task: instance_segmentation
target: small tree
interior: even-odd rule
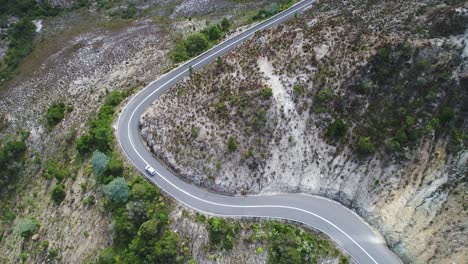
[[[370,154],[374,152],[375,151],[375,147],[372,143],[369,137],[360,137],[359,139],[359,143],[358,148],[359,152],[363,154]]]
[[[129,192],[129,188],[127,182],[124,178],[116,178],[108,184],[107,185],[103,187],[103,191],[109,199],[111,201],[114,203],[123,203],[127,201],[128,200]]]
[[[110,161],[110,158],[106,155],[103,153],[99,151],[95,151],[92,156],[91,160],[94,173],[99,177],[100,175],[101,177],[103,173],[107,167]]]
[[[92,150],[93,146],[93,137],[89,134],[84,134],[78,138],[75,145],[78,152],[82,155],[84,155],[88,153]]]
[[[212,25],[207,26],[202,32],[210,41],[214,41],[219,39],[221,38],[223,33],[218,25],[210,24]]]
[[[51,197],[56,204],[60,204],[65,198],[66,197],[66,193],[62,184],[57,184],[53,189],[51,193]]]
[[[266,99],[270,98],[273,94],[272,89],[270,88],[265,88],[261,90],[261,92],[262,96]]]
[[[331,123],[327,130],[327,136],[331,138],[339,138],[343,137],[346,133],[347,132],[347,128],[346,125],[342,119],[338,119]]]
[[[439,119],[441,124],[445,124],[444,125],[450,122],[455,117],[455,113],[453,109],[449,107],[444,107],[441,112]]]
[[[116,91],[112,91],[106,96],[105,103],[106,106],[112,106],[114,107],[119,105],[125,97],[123,93],[124,92]]]
[[[56,103],[49,107],[46,114],[47,128],[52,128],[58,124],[64,118],[65,114],[66,107],[64,103]]]
[[[111,175],[117,177],[122,175],[124,169],[122,160],[115,158],[111,158],[105,170],[105,174],[107,175]]]
[[[228,150],[231,152],[235,152],[237,150],[238,146],[237,142],[235,137],[230,137],[228,141]]]
[[[182,41],[178,43],[177,43],[170,53],[170,56],[173,62],[178,63],[187,60],[189,57],[185,44],[186,43]]]
[[[207,49],[209,45],[209,44],[208,40],[204,34],[200,33],[196,33],[196,34],[191,35],[186,39],[185,44],[186,50],[189,57],[192,57],[197,55],[201,53]]]
[[[29,237],[36,233],[40,226],[38,222],[33,217],[32,219],[26,218],[21,218],[15,227],[14,230],[15,233],[23,237]]]
[[[227,250],[232,249],[233,245],[233,239],[236,233],[235,228],[224,219],[215,217],[208,219],[207,228],[211,245],[218,245]]]
[[[221,27],[224,32],[226,32],[230,29],[231,25],[231,23],[225,16],[221,22]]]
[[[116,259],[115,254],[112,248],[110,247],[108,248],[107,248],[101,252],[96,262],[96,264],[112,264],[116,263]]]

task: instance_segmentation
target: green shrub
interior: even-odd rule
[[[209,25],[201,32],[208,38],[209,41],[216,41],[222,38],[223,34],[221,30],[220,26],[213,24]]]
[[[90,152],[96,149],[100,151],[105,153],[110,152],[111,148],[113,144],[113,133],[112,128],[113,116],[115,112],[115,108],[123,99],[126,95],[126,93],[115,91],[109,93],[105,100],[104,105],[100,110],[96,117],[90,123],[90,127],[89,132],[78,138],[76,144],[76,148],[78,152],[82,155],[88,154]]]
[[[114,240],[116,244],[121,245],[127,245],[133,238],[137,233],[138,229],[129,219],[128,214],[127,212],[123,212],[125,213],[115,215],[112,222],[112,231]]]
[[[22,263],[26,262],[28,256],[27,255],[25,252],[21,252],[23,253],[20,253],[19,258]]]
[[[106,106],[110,106],[115,107],[119,105],[123,100],[125,98],[124,93],[123,93],[119,91],[111,91],[106,97],[104,104]]]
[[[168,263],[176,263],[179,247],[178,248],[179,238],[176,233],[169,231],[165,231],[161,239],[155,243],[154,249],[155,261],[152,263],[159,263],[163,264]]]
[[[306,232],[296,227],[275,222],[273,222],[268,224],[267,236],[268,240],[268,258],[267,262],[273,264],[279,263],[306,264],[318,263],[321,258],[332,256],[342,256],[339,251],[332,247],[327,240],[322,239],[316,235]]]
[[[31,236],[37,232],[40,227],[39,223],[33,218],[23,218],[18,221],[18,222],[14,229],[14,232],[19,235],[26,238]]]
[[[186,47],[184,42],[180,42],[175,45],[175,47],[171,50],[170,55],[170,56],[173,62],[177,63],[185,61],[185,60],[189,59],[189,56],[187,52]]]
[[[103,191],[106,195],[109,200],[116,204],[123,203],[127,201],[129,196],[129,188],[127,182],[124,178],[116,178],[108,184],[103,187]]]
[[[448,123],[455,118],[455,113],[453,109],[449,107],[444,107],[441,112],[439,117],[440,123],[444,125]]]
[[[233,248],[233,239],[235,236],[236,232],[235,228],[224,219],[215,217],[208,219],[207,228],[209,235],[210,240],[210,244],[214,246],[219,246],[223,249],[229,250]]]
[[[191,35],[185,40],[185,45],[187,53],[189,57],[193,57],[200,54],[206,50],[209,46],[209,44],[208,40],[204,34],[200,33],[196,33]]]
[[[115,254],[112,248],[106,248],[100,253],[96,261],[96,264],[114,264],[117,262]]]
[[[346,135],[347,130],[347,126],[346,125],[342,119],[338,119],[329,125],[329,126],[326,133],[328,137],[338,139],[336,138],[341,138]]]
[[[44,177],[49,180],[53,179],[51,178],[56,178],[59,182],[70,175],[69,171],[62,166],[62,165],[55,161],[51,160],[47,161],[46,160],[44,172]]]
[[[35,34],[35,25],[31,22],[30,18],[23,18],[12,26],[12,28],[8,30],[8,34],[9,46],[2,64],[0,68],[0,82],[4,80],[8,80],[12,77],[14,72],[21,62],[23,58],[27,56],[33,49],[34,46],[33,41]]]
[[[90,134],[86,134],[78,138],[75,145],[78,152],[82,155],[83,155],[92,151],[93,147],[93,139],[91,135]]]
[[[262,93],[263,98],[267,99],[270,98],[273,94],[272,89],[270,88],[265,88],[261,90],[261,95]]]
[[[227,112],[227,107],[225,103],[221,101],[222,102],[219,102],[215,104],[216,112],[220,114],[226,114]]]
[[[97,150],[93,153],[91,160],[93,170],[96,176],[101,177],[104,173],[111,159],[105,154]]]
[[[64,200],[66,196],[66,191],[65,193],[64,186],[61,184],[59,184],[53,187],[55,188],[52,189],[51,196],[52,200],[57,204],[59,204]]]
[[[399,152],[397,151],[401,151],[401,146],[400,142],[396,139],[395,140],[394,138],[390,140],[388,144],[388,148],[392,151]]]
[[[296,94],[299,95],[303,95],[305,93],[305,89],[303,85],[301,84],[298,84],[294,85],[293,89]]]
[[[52,128],[56,126],[64,118],[66,110],[66,107],[64,103],[57,103],[50,106],[47,111],[46,116],[47,128]]]
[[[60,8],[54,8],[46,1],[25,0],[19,1],[10,1],[2,0],[0,7],[0,18],[9,15],[13,15],[20,18],[27,17],[51,16],[55,16],[55,15],[59,14]]]
[[[221,22],[221,27],[222,31],[227,32],[230,28],[231,26],[231,22],[225,17],[224,17]]]
[[[60,252],[59,248],[49,248],[48,250],[48,254],[47,254],[49,259],[54,259],[58,256]]]
[[[122,176],[123,172],[124,169],[122,160],[118,159],[119,158],[112,157],[106,167],[105,172],[106,175],[111,176],[117,177]]]
[[[27,149],[25,143],[22,141],[14,140],[16,141],[7,141],[4,145],[0,146],[0,189],[6,187],[11,182],[16,179],[19,174],[22,170],[24,161],[25,154]]]
[[[228,145],[228,149],[230,152],[234,152],[238,149],[238,145],[235,137],[230,137],[228,141],[227,147]]]
[[[440,120],[437,118],[432,118],[426,126],[425,128],[425,132],[427,133],[431,133],[431,132],[436,130],[440,128]]]
[[[373,143],[371,141],[369,137],[361,137],[359,138],[358,147],[358,151],[362,154],[370,154],[375,152],[375,147]]]

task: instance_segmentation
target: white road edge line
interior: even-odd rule
[[[328,220],[316,214],[300,208],[286,206],[276,205],[252,206],[240,206],[216,203],[199,198],[179,188],[163,176],[157,171],[158,176],[159,176],[173,187],[186,195],[202,202],[223,207],[240,208],[280,208],[300,211],[311,215],[320,219],[335,228],[343,234],[359,247],[374,263],[379,264],[364,248],[345,232],[337,226]],[[264,25],[255,31],[253,31],[219,50],[193,65],[193,67],[211,58],[222,51],[240,42],[258,32],[275,23],[291,13],[299,11],[300,7],[298,10],[291,9],[288,11],[279,14],[278,18]],[[186,69],[169,80],[156,89],[141,102],[137,106],[132,113],[129,120],[127,130],[130,132],[130,124],[136,112],[147,99],[152,96],[162,88],[188,71],[188,69]],[[130,133],[128,133],[128,137],[134,151],[145,164],[148,165],[150,164],[142,157],[138,151],[137,151]],[[132,100],[128,102],[126,107],[121,112],[118,119],[117,124],[119,124],[121,115],[122,115],[131,101],[137,97],[140,93],[152,85],[152,84],[158,80],[155,80],[133,97]],[[175,69],[176,70],[182,68],[206,53],[204,53]],[[130,158],[121,144],[119,139],[119,144],[129,160],[131,160]],[[301,1],[291,8],[293,8],[303,2]],[[216,46],[206,52],[208,52],[218,46]],[[153,182],[157,184],[155,181],[151,180]],[[192,206],[186,204],[190,207]],[[230,41],[229,40],[223,42]]]

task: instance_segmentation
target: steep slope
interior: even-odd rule
[[[274,29],[259,33],[254,38],[211,65],[181,82],[152,106],[141,119],[143,136],[152,151],[183,177],[199,185],[225,193],[294,192],[298,191],[323,195],[337,200],[357,211],[383,234],[391,246],[405,261],[413,263],[462,263],[468,256],[464,241],[467,235],[466,182],[468,152],[466,148],[468,75],[467,68],[467,5],[462,1],[323,1],[296,19]]]
[[[76,140],[89,129],[89,124],[103,104],[110,91],[129,91],[140,87],[154,79],[172,66],[167,54],[180,36],[202,28],[209,22],[218,22],[224,16],[229,17],[234,24],[244,24],[253,11],[265,5],[266,1],[215,1],[220,4],[213,10],[213,2],[205,1],[196,6],[197,10],[174,11],[176,5],[190,6],[193,1],[156,1],[132,1],[138,11],[130,18],[122,19],[120,14],[111,13],[117,5],[124,10],[130,1],[90,1],[90,5],[74,10],[65,10],[56,17],[42,18],[42,29],[35,34],[34,50],[19,66],[14,78],[0,87],[0,263],[81,263],[95,260],[101,250],[113,244],[112,216],[105,196],[92,168],[88,156],[77,155]],[[246,247],[250,247],[244,259],[266,259],[268,255],[256,253],[252,245],[243,246],[237,241],[245,237],[236,237],[233,253],[225,254],[220,250],[204,251],[205,242],[209,239],[203,223],[199,222],[196,227],[203,230],[201,241],[194,250],[185,246],[190,252],[183,253],[206,260],[215,253],[225,264],[239,256]],[[176,221],[184,221],[186,226],[178,227],[174,225],[168,228],[190,238],[199,236],[191,228],[195,221],[179,214],[179,209],[170,212]],[[24,238],[16,231],[23,219],[33,219],[40,224],[34,235]],[[25,150],[10,156],[9,150],[12,140],[18,140],[24,143]],[[58,185],[63,187],[63,200],[55,202],[52,194]],[[54,107],[62,105],[63,110],[61,118],[54,116]],[[53,1],[54,4],[68,6],[77,1]],[[128,180],[136,178],[129,168],[123,174]],[[1,28],[1,43],[7,42],[6,29]],[[97,3],[112,2],[111,6],[98,7]],[[106,137],[113,132],[109,129],[103,133]],[[55,120],[52,126],[49,121],[50,117]],[[209,14],[199,10],[212,10]],[[3,170],[8,166],[8,174]],[[156,199],[164,199],[158,195]]]

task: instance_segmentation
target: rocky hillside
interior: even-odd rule
[[[228,194],[277,192],[305,192],[330,197],[352,208],[382,233],[392,249],[407,263],[463,263],[468,257],[466,242],[468,221],[466,183],[468,153],[467,149],[468,61],[468,7],[465,1],[332,1],[322,1],[290,22],[260,33],[233,51],[180,83],[149,108],[141,119],[143,136],[151,150],[184,178],[204,187]]]
[[[15,52],[15,65],[8,80],[0,86],[0,263],[80,263],[94,262],[99,255],[109,256],[100,252],[117,241],[115,223],[123,219],[120,214],[127,216],[127,223],[134,218],[135,211],[149,209],[151,218],[160,207],[167,208],[166,230],[178,234],[180,241],[176,253],[185,257],[187,261],[206,263],[266,262],[268,258],[267,248],[283,241],[274,235],[275,225],[259,226],[239,220],[230,222],[228,233],[232,248],[210,247],[210,220],[187,212],[159,194],[151,198],[151,203],[134,194],[141,190],[141,186],[133,182],[137,177],[129,165],[118,173],[127,179],[132,197],[117,213],[109,209],[109,199],[103,192],[103,186],[88,156],[77,153],[77,139],[89,133],[90,127],[104,116],[103,105],[114,100],[110,97],[114,91],[133,91],[140,88],[174,66],[167,55],[177,40],[188,33],[201,30],[209,23],[219,23],[223,17],[228,17],[234,26],[244,25],[258,9],[270,5],[270,1],[182,1],[49,1],[63,8],[58,14],[51,11],[50,16],[37,15],[34,25],[27,23],[25,27],[31,39],[23,39],[20,33],[14,35],[26,45],[28,53]],[[315,254],[323,263],[347,260],[322,237],[290,227],[284,227],[285,237],[295,242],[288,246],[296,248],[304,241],[324,245],[323,249],[304,249],[302,255]],[[0,45],[7,49],[12,39],[8,31],[20,21],[15,15],[9,15],[6,24],[0,23],[1,31]],[[138,225],[127,233],[126,239],[138,241]],[[107,155],[122,160],[113,145]],[[107,129],[102,136],[112,143],[112,129]],[[248,238],[258,230],[262,231],[262,236],[249,242]],[[125,254],[121,246],[117,252]],[[4,62],[6,51],[0,58]],[[32,6],[37,1],[28,1]],[[75,9],[65,9],[72,5]]]

